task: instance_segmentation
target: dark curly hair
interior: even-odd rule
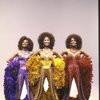
[[[28,44],[27,50],[32,51],[33,49],[33,45],[34,47],[33,41],[29,38],[25,36],[23,36],[19,39],[18,44],[18,49],[21,50],[23,49],[22,44],[22,43],[24,40],[28,40],[29,43]]]
[[[81,49],[82,47],[82,38],[78,35],[74,33],[70,35],[69,35],[65,41],[66,47],[67,48],[72,48],[70,46],[70,42],[71,38],[74,38],[76,40],[77,44],[77,49]]]
[[[54,43],[55,43],[55,39],[53,35],[51,35],[53,34],[48,32],[44,32],[40,34],[38,38],[39,48],[42,49],[44,48],[44,44],[43,41],[45,37],[48,37],[50,39],[50,43],[48,47],[51,49],[53,49]]]

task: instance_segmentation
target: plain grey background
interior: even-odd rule
[[[25,35],[29,37],[33,40],[34,44],[34,51],[38,49],[37,37],[38,39],[39,34],[45,31],[52,32],[55,37],[56,40],[54,49],[60,52],[64,50],[65,50],[65,40],[69,34],[74,33],[78,34],[82,37],[83,41],[83,49],[92,57],[93,65],[93,76],[94,74],[92,88],[90,99],[91,100],[99,100],[98,96],[99,94],[98,73],[98,23],[98,0],[0,0],[0,98],[1,100],[5,100],[4,97],[3,88],[4,70],[6,67],[6,62],[10,56],[11,56],[15,53],[17,49],[17,45],[18,41],[21,36]]]

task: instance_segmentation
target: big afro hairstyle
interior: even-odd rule
[[[50,39],[50,43],[48,47],[51,49],[53,49],[53,47],[55,43],[55,39],[52,33],[46,32],[44,32],[40,34],[38,38],[39,48],[42,49],[44,48],[44,44],[43,41],[45,37],[48,37]]]
[[[82,47],[82,38],[78,35],[74,33],[73,33],[69,35],[65,41],[66,48],[71,48],[70,45],[71,38],[74,38],[76,40],[77,44],[77,49],[81,49]]]
[[[28,40],[29,44],[28,42],[27,50],[32,51],[33,49],[33,45],[34,47],[33,41],[29,38],[25,36],[23,36],[19,39],[18,44],[18,49],[21,50],[23,49],[22,44],[22,43],[24,40]]]

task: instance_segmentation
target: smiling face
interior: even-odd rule
[[[70,41],[70,46],[73,47],[77,47],[77,43],[76,39],[72,37]]]
[[[44,46],[47,47],[50,45],[50,41],[49,37],[45,37],[43,41]]]
[[[26,38],[22,43],[22,47],[25,48],[27,48],[29,43],[29,42]]]

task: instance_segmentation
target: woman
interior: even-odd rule
[[[6,69],[5,70],[4,86],[4,91],[6,100],[20,100],[21,95],[22,91],[22,89],[24,81],[25,80],[27,92],[27,96],[29,100],[29,86],[27,72],[26,67],[25,63],[26,65],[26,62],[33,53],[32,51],[33,47],[33,43],[31,39],[25,36],[23,36],[19,39],[18,44],[18,50],[8,61],[8,65]]]
[[[65,42],[66,46],[66,50],[62,52],[62,55],[65,61],[66,64],[67,62],[66,73],[66,91],[65,96],[66,94],[66,100],[88,100],[90,96],[91,89],[92,77],[92,67],[91,60],[90,56],[81,49],[82,47],[82,40],[80,36],[76,34],[72,33],[74,34],[69,35]],[[73,98],[69,97],[69,96],[71,88],[73,77],[75,80],[78,92],[78,96],[75,98],[71,97]]]
[[[33,94],[34,100],[61,100],[61,95],[59,94],[61,89],[64,87],[65,81],[65,72],[64,67],[65,69],[65,64],[61,56],[57,52],[53,50],[54,42],[55,44],[55,39],[53,35],[51,33],[47,32],[42,32],[44,33],[41,33],[38,39],[39,47],[40,49],[35,53],[35,57],[34,55],[28,60],[26,64],[28,72],[28,77],[31,90]],[[49,85],[44,85],[47,84]]]

